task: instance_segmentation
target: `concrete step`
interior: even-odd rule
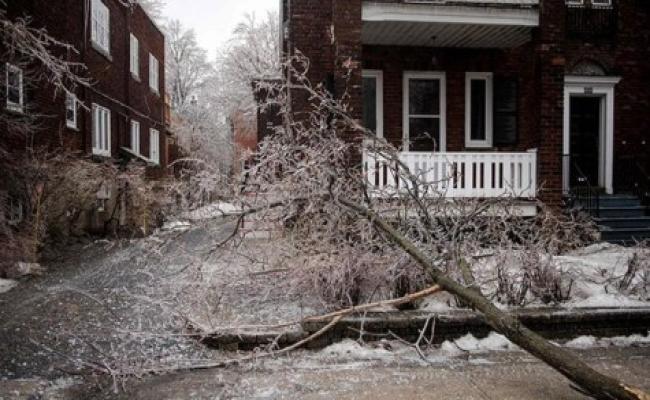
[[[643,217],[635,217],[613,218],[593,218],[597,225],[613,229],[622,228],[650,228],[650,217],[645,216]]]
[[[600,228],[602,240],[609,242],[623,244],[631,244],[637,241],[642,241],[650,238],[650,228],[623,228],[613,229],[605,227]]]
[[[647,208],[642,206],[622,207],[605,207],[601,206],[597,212],[595,208],[585,209],[593,215],[599,218],[641,218],[646,216]]]
[[[641,206],[641,202],[639,198],[635,196],[627,195],[606,195],[599,198],[600,207],[613,207],[617,208],[626,207],[636,207]]]

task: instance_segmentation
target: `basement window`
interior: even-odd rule
[[[17,198],[13,196],[9,196],[7,200],[7,218],[8,224],[14,226],[19,224],[23,221],[24,215],[24,211],[23,202]]]
[[[66,127],[73,129],[78,129],[77,113],[78,109],[78,102],[75,96],[69,93],[66,93],[66,100],[65,104],[66,108]]]
[[[6,66],[6,108],[9,110],[19,112],[23,112],[24,102],[23,70],[18,67],[7,63]]]

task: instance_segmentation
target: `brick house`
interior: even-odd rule
[[[310,81],[328,83],[334,94],[342,93],[348,59],[353,66],[350,103],[353,116],[403,150],[402,160],[414,170],[426,165],[433,180],[450,167],[460,175],[446,190],[450,197],[490,197],[502,195],[506,186],[524,199],[539,194],[543,200],[556,206],[588,182],[589,192],[603,198],[618,193],[644,195],[649,164],[650,136],[650,2],[641,0],[281,0],[282,47],[286,55],[299,50],[311,60]],[[364,163],[372,185],[391,185],[379,161],[364,153]],[[294,107],[301,107],[307,99],[294,97]]]
[[[79,52],[67,54],[69,58],[86,66],[84,74],[91,82],[90,87],[76,87],[74,97],[55,90],[49,83],[32,78],[24,60],[2,60],[3,91],[1,95],[4,107],[2,111],[17,115],[38,115],[38,127],[32,136],[5,136],[11,150],[17,152],[30,148],[62,149],[82,152],[99,161],[121,158],[137,158],[148,164],[148,175],[161,176],[165,173],[168,160],[169,119],[165,91],[165,36],[140,6],[121,0],[57,0],[55,4],[47,0],[8,1],[7,14],[9,18],[28,18],[31,27],[45,29],[49,35],[62,42],[70,44]]]
[[[49,34],[60,41],[73,45],[80,53],[70,55],[87,67],[86,73],[93,83],[91,87],[78,87],[77,100],[60,95],[56,96],[52,88],[45,83],[34,82],[29,89],[24,81],[18,99],[7,99],[7,107],[19,112],[28,108],[46,116],[41,125],[43,134],[35,136],[35,145],[62,146],[72,150],[81,150],[99,157],[117,157],[121,148],[127,148],[164,168],[166,164],[165,137],[167,130],[165,122],[164,35],[139,5],[130,7],[120,0],[60,0],[54,8],[51,2],[43,0],[24,0],[19,2],[9,2],[8,13],[10,17],[30,17],[32,27],[46,29]],[[21,80],[23,73],[7,59],[5,66],[7,79],[14,76]],[[88,109],[79,106],[78,101],[84,103]]]

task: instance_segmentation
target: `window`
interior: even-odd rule
[[[130,146],[131,150],[137,154],[140,154],[140,126],[139,122],[131,120],[131,131]]]
[[[77,113],[78,107],[77,102],[77,98],[73,95],[69,93],[66,93],[66,99],[65,103],[66,111],[66,125],[68,128],[77,129],[78,125],[77,120]]]
[[[494,81],[494,119],[494,145],[513,145],[517,143],[518,137],[518,86],[516,78],[496,78]]]
[[[155,93],[159,93],[159,63],[157,59],[151,54],[149,56],[149,81],[150,87]]]
[[[582,5],[584,4],[584,0],[565,0],[567,5]]]
[[[493,78],[491,73],[466,73],[466,96],[465,117],[466,147],[492,147],[493,141]]]
[[[111,156],[111,131],[110,110],[96,104],[93,104],[92,108],[93,118],[93,135],[92,142],[93,154],[104,156]]]
[[[107,55],[110,54],[110,12],[107,6],[100,0],[92,0],[92,13],[91,36],[92,42],[99,47],[99,49],[106,53]]]
[[[404,74],[404,103],[403,107],[404,115],[403,121],[404,149],[408,151],[444,151],[446,147],[446,123],[445,119],[446,101],[445,74],[436,72],[413,72]]]
[[[160,152],[159,131],[155,129],[150,129],[150,160],[156,164],[160,164]]]
[[[591,0],[591,2],[593,6],[604,7],[610,7],[612,4],[612,0]]]
[[[382,71],[366,70],[363,73],[362,88],[363,110],[363,126],[375,133],[379,137],[383,137],[383,75]]]
[[[13,111],[21,112],[23,111],[24,99],[23,74],[22,69],[10,64],[6,64],[6,108]]]
[[[23,203],[17,198],[13,196],[9,196],[7,199],[7,221],[9,225],[18,225],[23,220],[24,214]]]
[[[132,34],[130,36],[130,72],[137,78],[139,78],[139,42],[137,38]]]

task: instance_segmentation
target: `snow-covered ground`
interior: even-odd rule
[[[16,287],[18,283],[16,281],[12,280],[4,279],[0,278],[0,294],[5,293],[11,290],[15,287]]]

